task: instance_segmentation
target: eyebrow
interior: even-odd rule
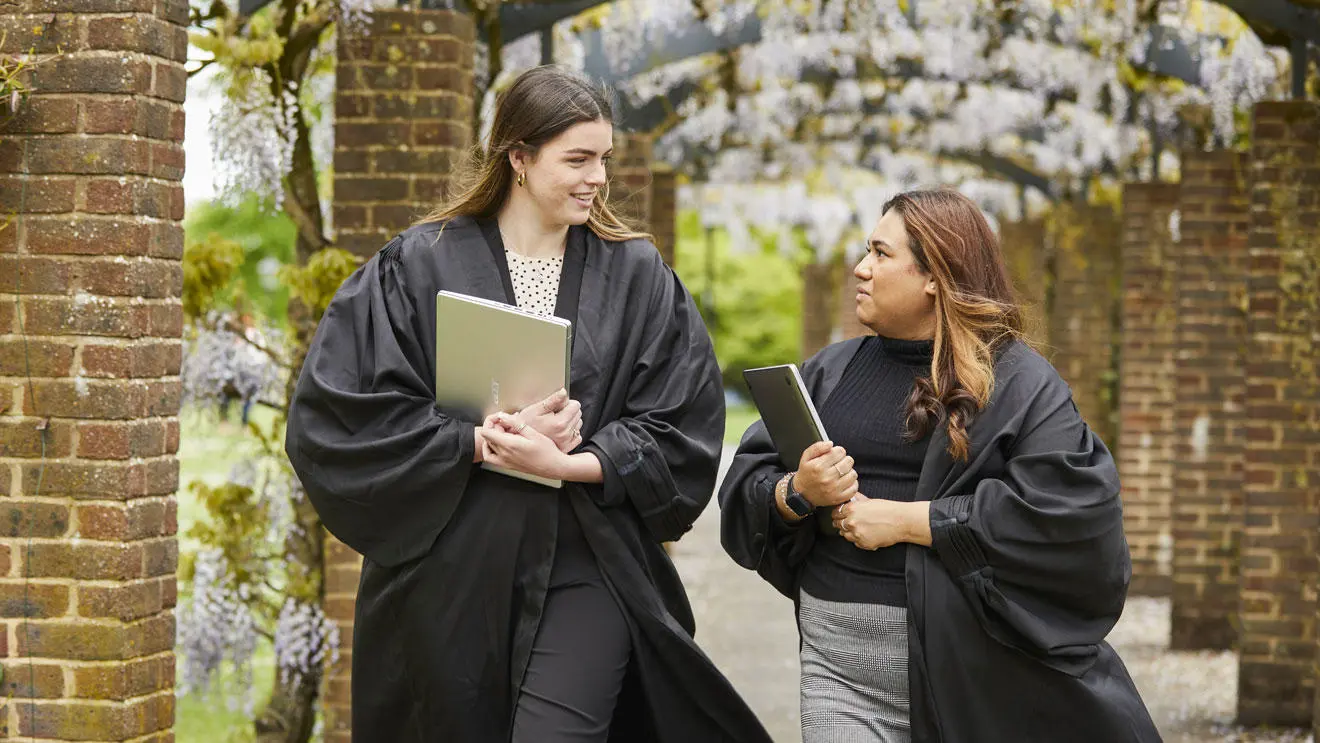
[[[565,155],[576,155],[595,156],[597,153],[593,150],[585,148],[575,148],[566,151]],[[606,151],[605,155],[609,155],[613,152],[612,148]]]
[[[892,250],[892,246],[884,240],[876,238],[873,238],[868,241],[869,245],[873,247],[882,246],[888,248]]]

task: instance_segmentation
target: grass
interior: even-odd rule
[[[256,442],[238,421],[239,407],[235,404],[229,412],[233,422],[221,422],[213,411],[184,410],[180,417],[180,490],[178,494],[178,520],[181,551],[196,551],[198,544],[186,534],[192,525],[206,518],[205,510],[188,489],[190,482],[201,481],[214,486],[227,481],[234,466],[257,453]],[[222,673],[216,692],[205,694],[178,695],[176,705],[175,740],[179,743],[238,743],[253,739],[252,717],[242,709],[230,709],[229,693],[244,692],[231,669]],[[256,706],[264,703],[264,693],[272,687],[275,670],[273,650],[269,642],[261,640],[252,662]],[[253,407],[252,420],[265,428],[269,426],[274,414],[267,409]],[[179,584],[180,602],[188,598],[187,586]]]
[[[725,445],[736,446],[747,429],[760,418],[759,413],[753,405],[747,404],[732,404],[727,407],[724,441]]]

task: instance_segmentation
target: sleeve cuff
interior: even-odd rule
[[[969,524],[973,502],[973,495],[958,495],[932,501],[930,509],[930,522],[932,538],[932,546],[947,569],[957,578],[977,572],[988,566],[983,550]]]
[[[580,447],[580,451],[585,451],[595,455],[600,462],[602,471],[602,486],[598,488],[590,487],[586,489],[593,501],[600,507],[614,507],[626,502],[626,490],[622,479],[613,462],[601,447],[591,442],[587,442]]]
[[[473,462],[476,454],[475,437],[476,425],[466,420],[458,419],[457,421],[459,428],[460,461],[471,463]]]

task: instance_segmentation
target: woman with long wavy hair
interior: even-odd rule
[[[1122,612],[1131,571],[1112,455],[1077,413],[1068,387],[1051,365],[1022,341],[1020,316],[997,239],[976,205],[952,189],[902,193],[886,203],[856,271],[856,316],[877,335],[832,344],[804,364],[802,372],[830,440],[806,449],[795,471],[785,472],[762,422],[747,431],[719,494],[724,547],[738,563],[757,572],[796,603],[801,638],[801,721],[804,743],[901,742],[941,743],[1154,742],[1160,738],[1123,664],[1104,639]]]
[[[551,66],[522,74],[499,100],[489,140],[458,175],[450,201],[392,240],[340,288],[317,330],[291,403],[285,448],[326,528],[365,557],[353,625],[352,738],[359,743],[552,743],[768,741],[768,735],[729,684],[692,641],[693,617],[682,585],[661,544],[685,533],[712,497],[723,436],[724,407],[720,373],[707,332],[690,296],[647,238],[616,216],[607,199],[613,134],[608,98],[586,80]],[[444,289],[572,321],[570,387],[522,409],[485,415],[436,404],[435,374],[436,344],[436,297]],[[554,488],[480,467],[482,462],[564,484]]]

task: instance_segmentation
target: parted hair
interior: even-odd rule
[[[536,158],[541,147],[576,124],[602,120],[613,122],[611,106],[604,90],[577,74],[553,65],[544,65],[523,72],[498,99],[488,141],[475,146],[455,171],[444,203],[422,218],[419,223],[443,221],[460,216],[492,218],[505,203],[514,184],[515,174],[509,159],[510,151],[521,150]],[[633,228],[609,207],[609,183],[596,195],[586,225],[603,240],[619,242],[635,238],[651,239],[650,235]]]
[[[949,438],[948,452],[956,459],[965,461],[969,455],[968,424],[988,403],[995,385],[994,363],[997,349],[1022,335],[1021,312],[997,236],[976,204],[953,189],[907,191],[890,199],[883,207],[883,214],[893,210],[903,217],[910,247],[918,266],[934,279],[936,324],[930,377],[919,377],[906,403],[906,436],[913,441],[930,433],[943,419]]]

